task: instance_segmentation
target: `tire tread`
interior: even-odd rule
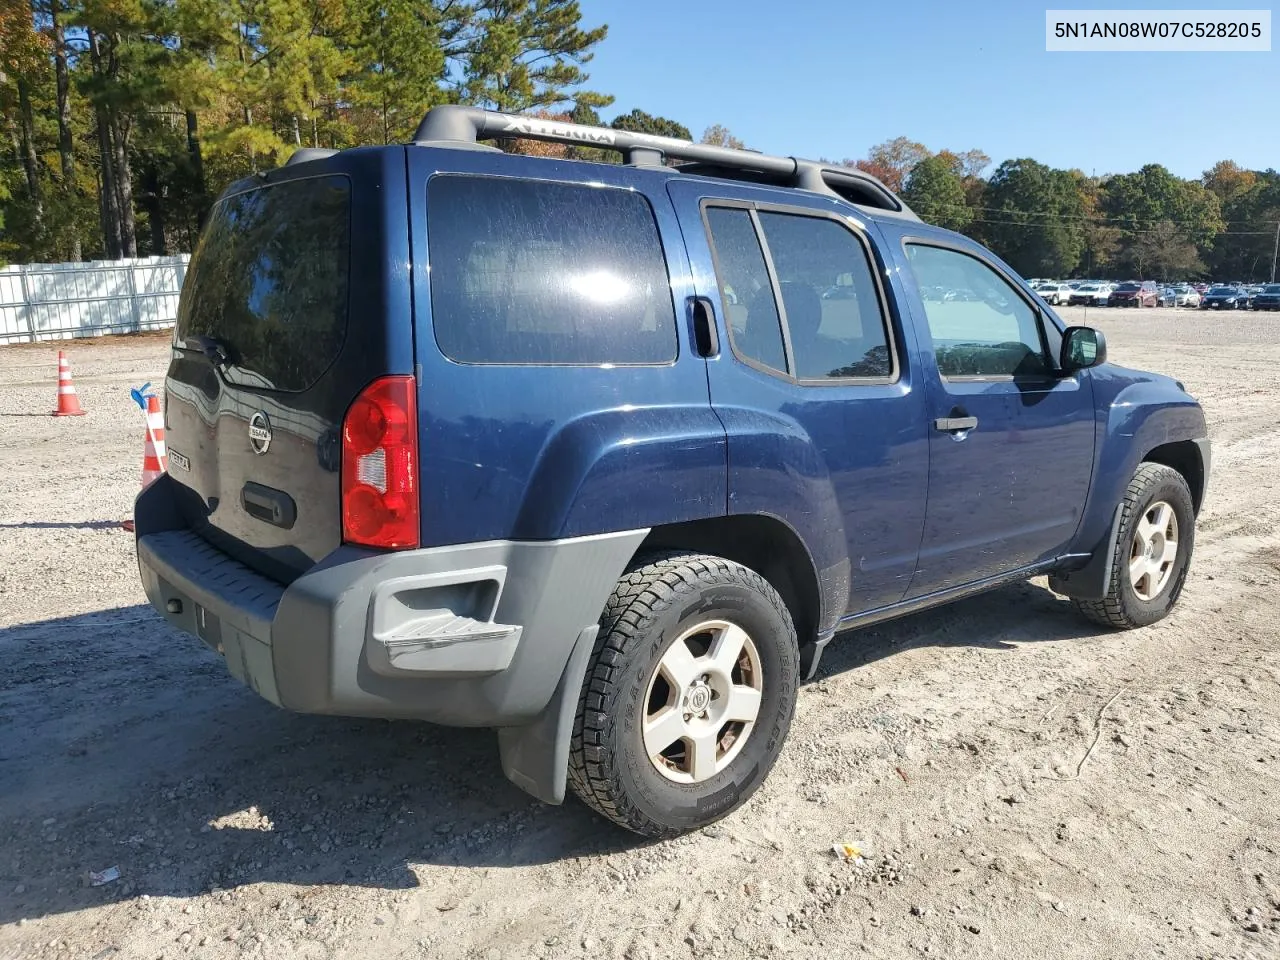
[[[625,667],[628,650],[642,638],[659,613],[679,596],[681,585],[694,588],[735,582],[766,597],[788,624],[791,618],[781,598],[768,581],[751,569],[713,555],[673,551],[639,557],[622,576],[602,611],[599,630],[575,716],[568,768],[569,787],[589,807],[616,824],[634,832],[655,837],[673,836],[680,832],[653,821],[630,802],[612,772],[620,766],[609,745],[616,718],[606,709],[610,690]]]
[[[1102,626],[1117,629],[1128,629],[1137,625],[1125,611],[1121,599],[1124,582],[1125,557],[1122,545],[1116,543],[1105,594],[1101,599],[1071,598],[1072,606],[1085,618]],[[1145,503],[1151,490],[1173,478],[1185,485],[1185,481],[1178,472],[1162,464],[1144,461],[1139,466],[1127,488],[1122,503],[1122,513],[1118,530],[1131,531],[1131,519],[1141,504]]]

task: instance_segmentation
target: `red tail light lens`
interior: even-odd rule
[[[417,548],[420,542],[420,521],[417,468],[416,382],[412,376],[389,376],[374,381],[353,401],[343,421],[341,483],[343,542],[389,549]]]

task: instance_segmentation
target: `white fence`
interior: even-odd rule
[[[189,255],[184,255],[79,263],[14,265],[0,269],[0,344],[124,333],[167,328],[175,322],[179,294],[185,274]]]

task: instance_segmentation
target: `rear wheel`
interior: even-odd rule
[[[1195,517],[1190,490],[1181,474],[1169,467],[1153,463],[1142,463],[1128,486],[1121,510],[1106,595],[1096,600],[1073,599],[1073,605],[1088,619],[1108,627],[1130,628],[1148,625],[1161,619],[1169,613],[1181,593],[1189,567],[1194,545]]]
[[[789,730],[798,686],[799,663],[796,632],[784,603],[768,581],[746,567],[711,555],[673,554],[641,561],[622,577],[603,614],[600,633],[579,702],[571,746],[569,781],[574,792],[594,810],[621,826],[644,835],[660,837],[697,829],[725,816],[747,800],[771,770]]]

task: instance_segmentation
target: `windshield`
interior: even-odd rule
[[[1137,291],[1140,289],[1140,285],[1133,283],[1121,283],[1116,289],[1121,292],[1126,292]]]
[[[1209,295],[1223,295],[1236,293],[1236,289],[1234,287],[1224,286],[1215,286],[1209,290]]]
[[[1280,294],[1280,284],[1269,284],[1264,286],[1262,292],[1271,295]]]

